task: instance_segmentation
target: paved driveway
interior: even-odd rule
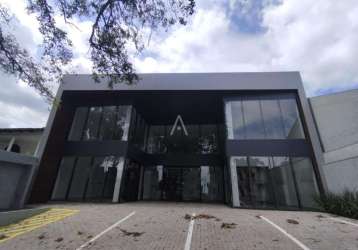
[[[196,249],[306,249],[358,249],[358,221],[342,218],[334,218],[330,215],[323,213],[233,209],[223,205],[182,203],[159,203],[138,202],[122,204],[52,204],[51,207],[74,209],[81,210],[76,214],[8,240],[0,244],[0,249],[102,249],[179,249],[183,250]]]

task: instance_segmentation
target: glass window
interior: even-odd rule
[[[58,173],[56,181],[53,192],[52,197],[53,200],[65,200],[69,184],[70,184],[71,178],[72,173],[75,162],[75,158],[73,157],[63,157],[60,164]]]
[[[183,182],[182,189],[183,187],[182,196],[183,201],[191,201],[200,200],[200,190],[201,192],[200,185],[201,185],[200,180],[200,169],[199,167],[196,167],[192,168],[183,168],[182,171],[182,180]]]
[[[126,141],[128,135],[129,121],[131,106],[105,106],[101,107],[77,107],[69,135],[67,139],[73,141],[84,140],[122,140]]]
[[[83,140],[94,140],[98,139],[98,134],[100,122],[102,114],[102,107],[92,107],[89,109],[88,120],[87,118],[87,123],[83,132]]]
[[[68,197],[69,200],[82,200],[84,197],[87,180],[88,180],[88,176],[91,170],[91,157],[78,157],[77,163],[76,163],[75,167]]]
[[[150,167],[146,167],[144,171],[143,188],[143,199],[146,200],[160,200],[162,195],[163,183],[163,166],[159,165],[158,166]]]
[[[305,138],[302,125],[299,114],[295,97],[293,94],[279,94],[277,95],[261,95],[237,97],[227,101],[225,105],[226,123],[228,135],[228,139],[234,139],[238,140],[245,139],[301,139]]]
[[[296,138],[305,138],[305,137],[302,126],[299,116],[299,112],[298,112],[296,100],[294,96],[286,95],[288,96],[281,96],[279,102],[280,102],[280,106],[282,113],[283,120],[285,132],[285,138],[289,139]]]
[[[273,177],[273,181],[275,189],[275,194],[276,200],[278,207],[290,207],[297,208],[298,206],[297,193],[295,187],[291,164],[290,163],[289,157],[273,157],[273,167],[271,171]]]
[[[314,171],[312,163],[310,159],[305,157],[297,157],[295,158],[291,158],[294,173],[296,180],[301,203],[302,207],[311,208],[316,208],[317,206],[313,198],[319,193],[318,190]]]
[[[241,99],[240,101],[233,101],[231,104],[232,121],[233,135],[235,139],[245,139],[246,137],[245,129],[244,124],[243,107]]]
[[[149,135],[148,139],[147,152],[151,154],[161,153],[165,153],[167,150],[165,143],[165,126],[155,125],[154,126],[150,126]]]
[[[200,152],[201,154],[205,154],[217,152],[218,148],[218,130],[217,126],[214,124],[212,125],[201,125],[200,127],[201,131],[201,135],[199,139]]]
[[[263,207],[272,207],[276,205],[275,202],[274,193],[270,171],[272,167],[269,157],[265,157],[249,156],[249,168],[250,188],[251,188],[250,192],[252,196],[252,200],[256,206]]]
[[[108,170],[104,168],[103,164],[104,162],[104,158],[102,157],[100,158],[95,158],[94,161],[89,178],[89,179],[86,192],[86,199],[89,200],[99,199],[102,198],[102,195],[105,181]]]
[[[283,122],[279,105],[277,98],[274,99],[270,97],[262,97],[261,102],[262,111],[263,115],[265,130],[266,138],[269,139],[284,139],[285,137]]]
[[[263,121],[261,113],[260,103],[259,100],[251,99],[252,98],[248,99],[243,99],[243,107],[244,113],[246,138],[249,139],[264,139],[265,137]]]
[[[115,131],[120,128],[116,126],[117,116],[117,107],[115,106],[105,106],[107,107],[103,107],[103,112],[100,130],[99,135],[99,140],[112,140],[114,137]]]
[[[223,199],[223,184],[222,180],[223,176],[222,173],[222,169],[218,167],[208,166],[201,166],[201,197],[202,201],[222,201]]]
[[[88,108],[86,107],[81,107],[77,108],[74,116],[70,132],[68,138],[68,140],[75,141],[81,140],[81,138],[84,126],[85,125],[88,111]]]

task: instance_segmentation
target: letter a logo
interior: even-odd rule
[[[176,132],[174,131],[179,130],[183,129],[185,135],[188,136],[188,132],[187,131],[184,123],[181,116],[179,115],[178,115],[173,126],[171,130],[170,135],[171,136]]]

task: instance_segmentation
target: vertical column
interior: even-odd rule
[[[15,137],[12,137],[7,147],[7,150],[5,151],[11,152],[12,147],[15,141]]]
[[[231,157],[230,160],[230,173],[231,177],[232,193],[232,203],[233,207],[240,207],[239,191],[238,186],[238,182],[236,164],[235,160],[236,161],[235,157]]]
[[[118,164],[116,166],[117,172],[115,185],[113,195],[112,201],[113,203],[117,203],[119,200],[120,191],[122,175],[123,175],[124,163],[124,159],[122,156],[119,160]]]

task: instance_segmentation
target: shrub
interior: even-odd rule
[[[334,214],[351,218],[356,219],[358,219],[358,191],[354,192],[346,190],[341,194],[328,193],[324,196],[316,197],[315,199],[318,204],[320,208],[327,212]]]

